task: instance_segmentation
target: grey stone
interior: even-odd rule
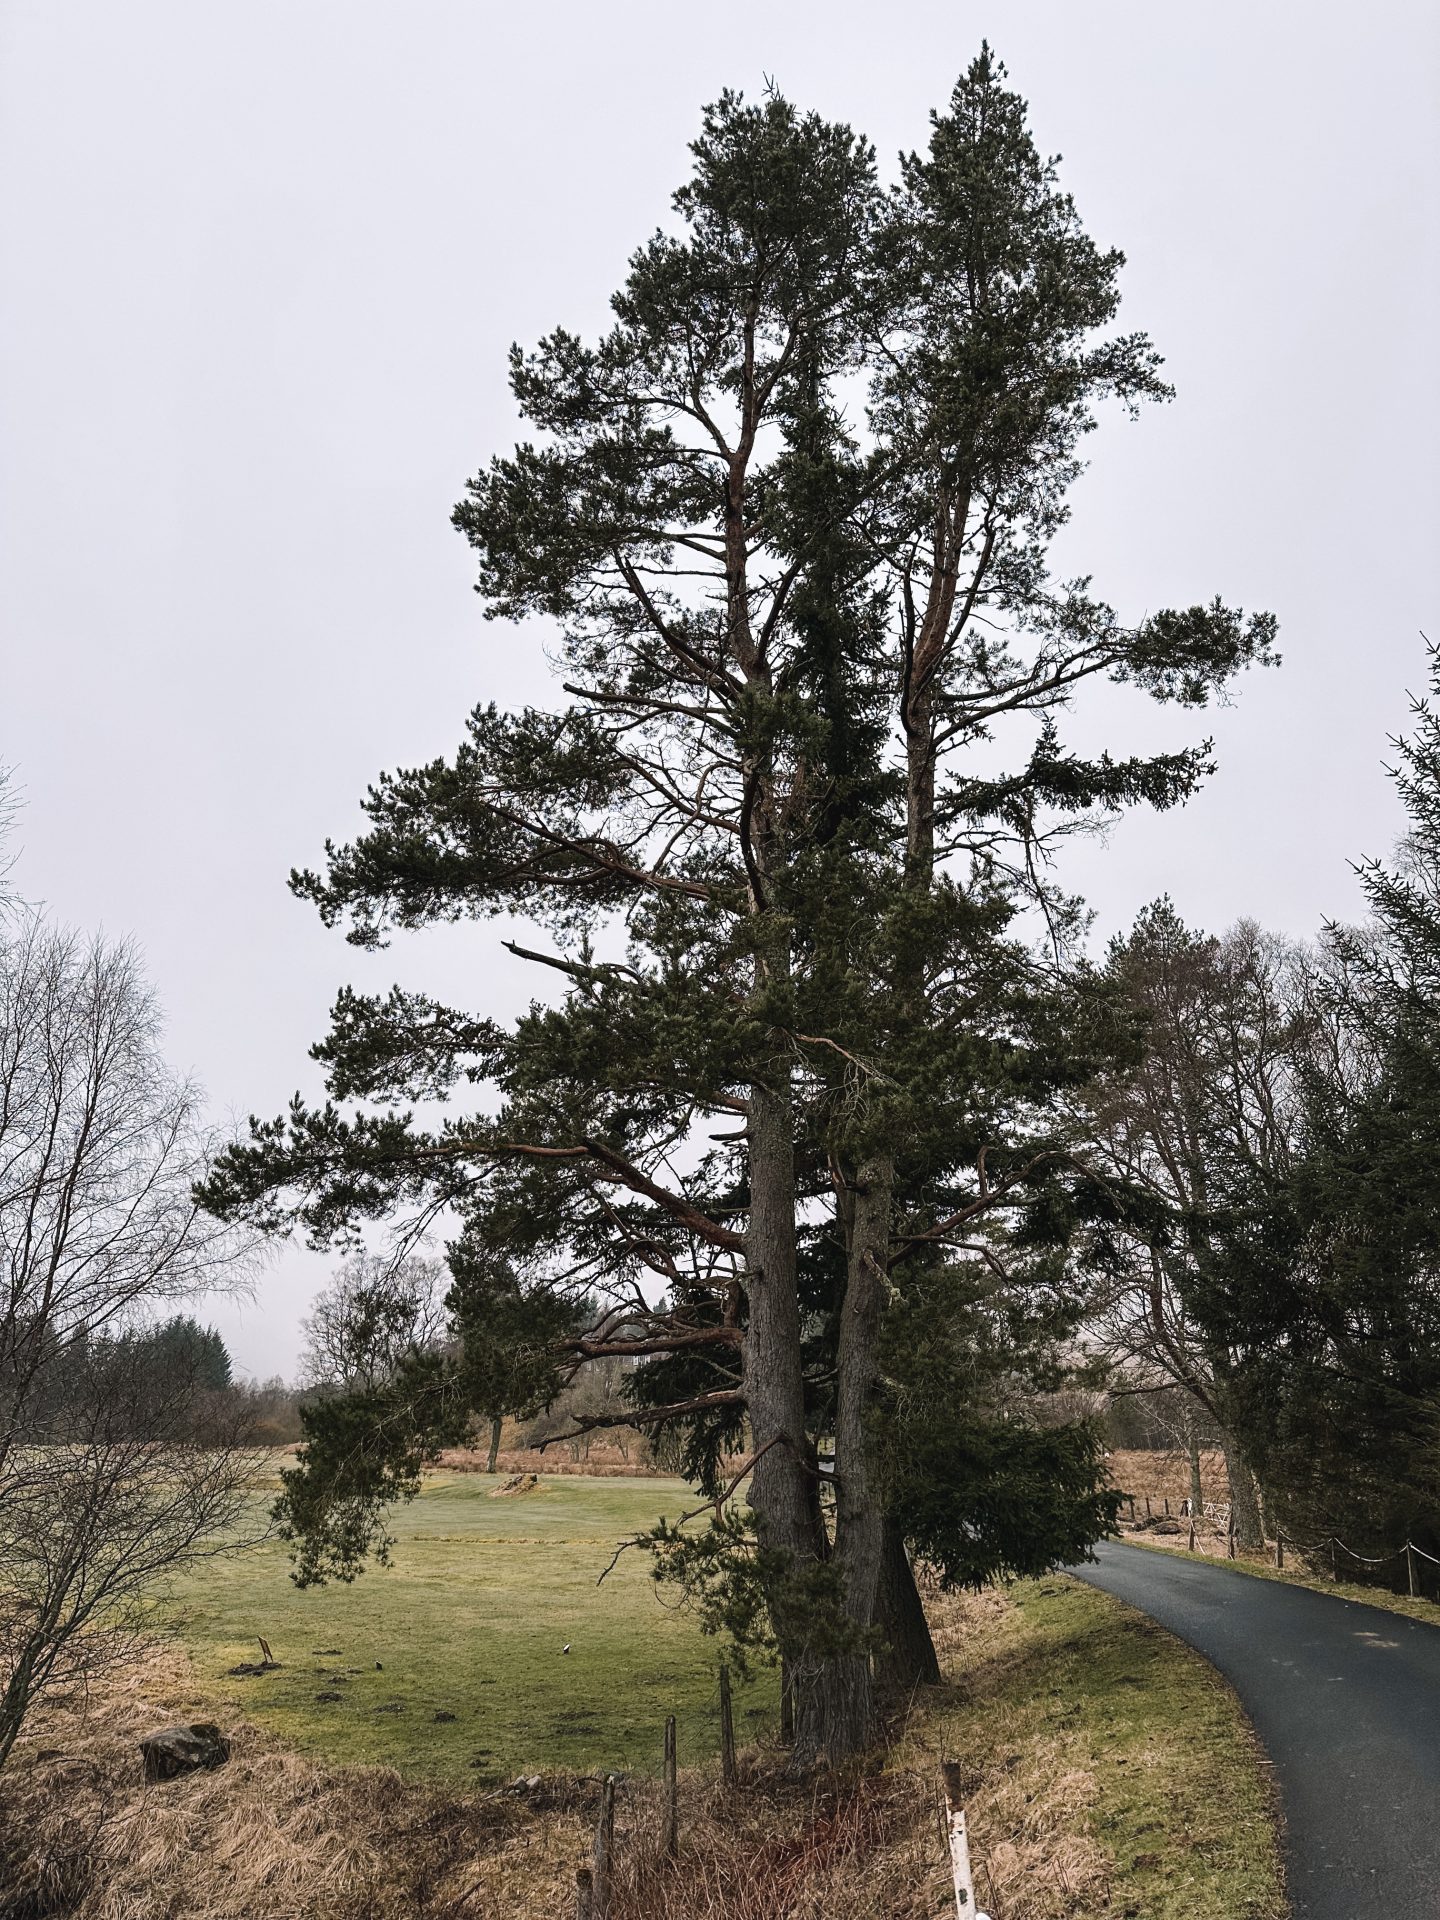
[[[229,1760],[231,1751],[229,1738],[214,1723],[194,1723],[161,1729],[144,1737],[140,1743],[146,1779],[153,1782],[167,1780],[192,1771],[218,1768]]]

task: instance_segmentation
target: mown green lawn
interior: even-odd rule
[[[718,1750],[717,1651],[688,1613],[658,1597],[643,1552],[627,1551],[601,1585],[595,1584],[622,1538],[662,1516],[678,1517],[695,1499],[680,1480],[553,1477],[525,1497],[492,1498],[496,1482],[486,1476],[434,1474],[416,1501],[393,1517],[393,1566],[369,1569],[352,1585],[296,1589],[284,1546],[272,1542],[217,1561],[174,1589],[174,1615],[205,1691],[226,1712],[253,1720],[299,1751],[336,1761],[389,1764],[408,1774],[472,1783],[546,1769],[659,1771],[665,1716],[678,1715],[681,1764],[693,1764]],[[774,1718],[777,1688],[773,1674],[762,1670],[750,1685],[735,1684],[739,1738]],[[258,1635],[267,1638],[280,1670],[259,1677],[231,1677],[227,1668],[259,1659]]]

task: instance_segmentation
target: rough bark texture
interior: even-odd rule
[[[893,1160],[886,1154],[874,1154],[861,1163],[847,1211],[849,1227],[846,1289],[838,1337],[835,1430],[835,1561],[844,1581],[843,1607],[855,1649],[826,1661],[815,1683],[825,1691],[826,1741],[832,1760],[860,1751],[871,1740],[874,1714],[868,1641],[875,1613],[883,1556],[884,1515],[866,1422],[878,1372],[878,1339],[885,1300],[894,1177]]]
[[[795,1190],[792,1115],[788,1098],[759,1082],[751,1088],[748,1130],[751,1196],[745,1247],[750,1316],[743,1352],[744,1384],[755,1458],[748,1494],[760,1548],[782,1555],[786,1571],[798,1571],[824,1557],[816,1481],[805,1429],[800,1317],[796,1279]],[[817,1661],[788,1629],[783,1595],[779,1595],[776,1624],[782,1655],[793,1682],[796,1767],[811,1765],[829,1746],[824,1697],[817,1687]]]
[[[942,1675],[906,1547],[898,1529],[887,1520],[884,1527],[880,1579],[876,1597],[875,1622],[879,1638],[874,1655],[874,1674],[877,1692],[891,1698],[908,1694],[917,1686],[938,1684]]]
[[[1222,1444],[1230,1490],[1230,1500],[1236,1546],[1245,1550],[1260,1550],[1264,1544],[1259,1504],[1256,1497],[1254,1476],[1233,1438],[1228,1433],[1222,1436]]]

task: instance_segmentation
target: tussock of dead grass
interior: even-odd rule
[[[204,1920],[411,1920],[470,1920],[501,1908],[482,1905],[477,1880],[500,1883],[505,1855],[518,1849],[536,1886],[544,1880],[546,1829],[523,1803],[510,1795],[448,1796],[406,1784],[389,1768],[327,1769],[276,1748],[252,1726],[231,1727],[232,1761],[219,1770],[148,1786],[141,1777],[138,1739],[156,1726],[203,1715],[183,1652],[157,1647],[140,1667],[90,1698],[52,1704],[41,1712],[6,1769],[0,1807],[0,1920],[152,1920],[178,1913]],[[558,1895],[565,1864],[557,1854],[553,1883]]]
[[[938,1909],[925,1890],[936,1864],[938,1836],[927,1802],[932,1786],[898,1770],[808,1786],[785,1780],[771,1764],[753,1769],[738,1793],[727,1794],[713,1777],[682,1781],[681,1856],[668,1862],[658,1852],[659,1798],[653,1783],[627,1790],[628,1816],[618,1823],[618,1870],[612,1906],[614,1920],[830,1920],[835,1914],[904,1920],[928,1920]]]

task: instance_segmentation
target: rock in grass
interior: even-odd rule
[[[164,1781],[192,1771],[218,1768],[228,1762],[231,1752],[229,1738],[214,1723],[194,1723],[161,1729],[144,1737],[140,1742],[145,1778],[153,1782]]]

